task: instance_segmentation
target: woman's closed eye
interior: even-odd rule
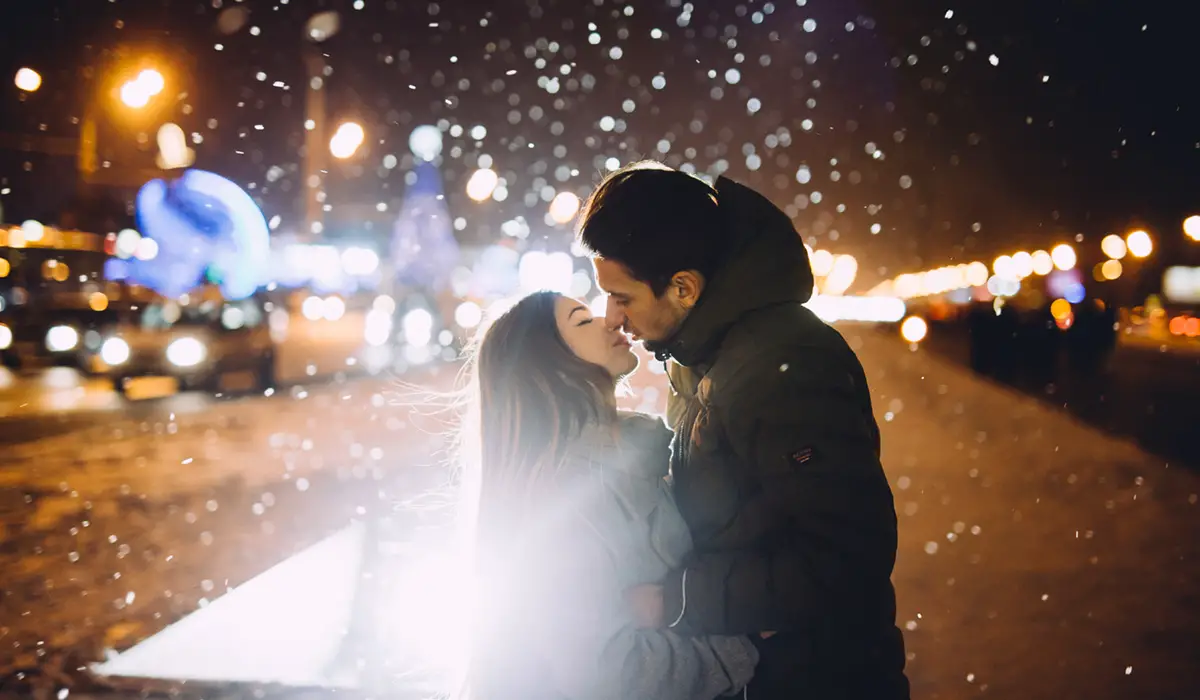
[[[581,327],[591,323],[594,321],[594,318],[588,318],[576,323],[577,327]]]

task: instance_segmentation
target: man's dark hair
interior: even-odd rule
[[[652,161],[643,161],[626,166],[606,176],[583,206],[578,225],[578,239],[593,255],[622,263],[634,278],[649,285],[656,296],[661,296],[675,273],[685,270],[696,270],[708,280],[717,271],[727,244],[727,237],[718,208],[715,190],[703,180]]]

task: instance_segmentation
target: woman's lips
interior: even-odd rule
[[[613,347],[631,347],[631,342],[625,335],[620,335],[612,344]]]

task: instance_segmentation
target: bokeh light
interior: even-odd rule
[[[344,122],[338,127],[330,141],[330,153],[337,159],[348,159],[355,155],[365,139],[365,132],[362,126],[355,122]]]
[[[966,281],[969,286],[981,286],[986,284],[988,276],[988,271],[987,266],[983,263],[978,261],[974,261],[967,266],[966,275]]]
[[[27,243],[37,243],[43,240],[45,233],[45,227],[41,222],[34,220],[28,220],[22,223],[21,230],[23,240]]]
[[[16,73],[14,80],[16,87],[21,90],[27,92],[36,92],[40,87],[42,83],[42,76],[36,71],[27,67],[22,67]]]
[[[1052,257],[1046,250],[1037,250],[1031,255],[1033,272],[1042,276],[1048,275],[1054,268]]]
[[[474,172],[468,180],[466,187],[467,195],[474,201],[481,202],[486,200],[491,197],[499,182],[499,178],[495,171],[488,168],[480,168]]]
[[[992,267],[993,272],[999,277],[1007,279],[1018,279],[1012,257],[1008,255],[1000,255],[994,261]]]
[[[1118,279],[1121,275],[1123,271],[1123,267],[1120,261],[1111,259],[1101,264],[1101,273],[1105,281],[1112,281]]]
[[[1148,257],[1153,252],[1153,243],[1149,233],[1144,230],[1139,229],[1133,231],[1128,234],[1125,241],[1130,255],[1139,259]]]
[[[422,160],[427,162],[435,160],[442,153],[443,141],[442,132],[434,125],[422,125],[415,128],[410,135],[409,142],[409,147],[412,153]]]
[[[1101,244],[1101,250],[1109,259],[1119,260],[1125,257],[1127,250],[1126,242],[1120,236],[1113,234],[1109,234],[1102,239]]]
[[[471,329],[477,327],[481,322],[483,318],[483,309],[476,303],[472,301],[465,301],[457,306],[454,313],[454,319],[456,324],[464,329]]]
[[[818,277],[822,277],[826,276],[832,271],[834,263],[834,258],[833,254],[826,250],[815,250],[810,257],[813,274]]]
[[[555,223],[562,224],[568,223],[575,217],[579,210],[581,205],[580,198],[573,193],[564,191],[556,194],[550,205],[549,212],[551,218]]]
[[[1012,257],[1012,268],[1015,275],[1019,280],[1028,277],[1033,274],[1034,270],[1032,256],[1029,252],[1021,251],[1016,253]]]
[[[922,318],[918,316],[910,316],[902,322],[900,329],[901,336],[910,343],[917,343],[923,340],[927,336],[928,328],[926,321]]]
[[[161,73],[153,69],[145,69],[139,73],[135,79],[128,81],[122,85],[119,94],[121,101],[128,107],[132,109],[140,109],[146,106],[152,98],[160,94],[165,88],[165,80]]]
[[[1183,231],[1188,238],[1194,241],[1200,242],[1200,215],[1193,215],[1186,218],[1183,223]]]
[[[1056,246],[1051,250],[1051,257],[1055,267],[1063,271],[1067,271],[1073,269],[1077,262],[1077,256],[1073,247],[1068,244],[1063,243]]]

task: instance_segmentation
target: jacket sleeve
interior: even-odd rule
[[[759,654],[746,637],[686,637],[667,630],[636,629],[628,617],[614,576],[608,575],[612,565],[601,545],[591,552],[576,549],[567,566],[560,559],[552,606],[559,608],[545,617],[554,623],[544,630],[540,645],[545,651],[551,683],[562,696],[576,700],[708,700],[740,691],[749,681]]]
[[[792,349],[784,362],[759,357],[727,380],[724,387],[714,386],[709,428],[720,431],[720,452],[708,457],[733,461],[723,467],[732,470],[743,487],[737,516],[710,541],[732,543],[735,548],[698,550],[664,581],[665,622],[684,634],[751,634],[763,631],[795,632],[876,619],[888,612],[871,607],[891,605],[881,591],[889,585],[896,552],[896,517],[891,493],[878,458],[878,436],[861,367],[847,347],[844,356],[828,349]]]

